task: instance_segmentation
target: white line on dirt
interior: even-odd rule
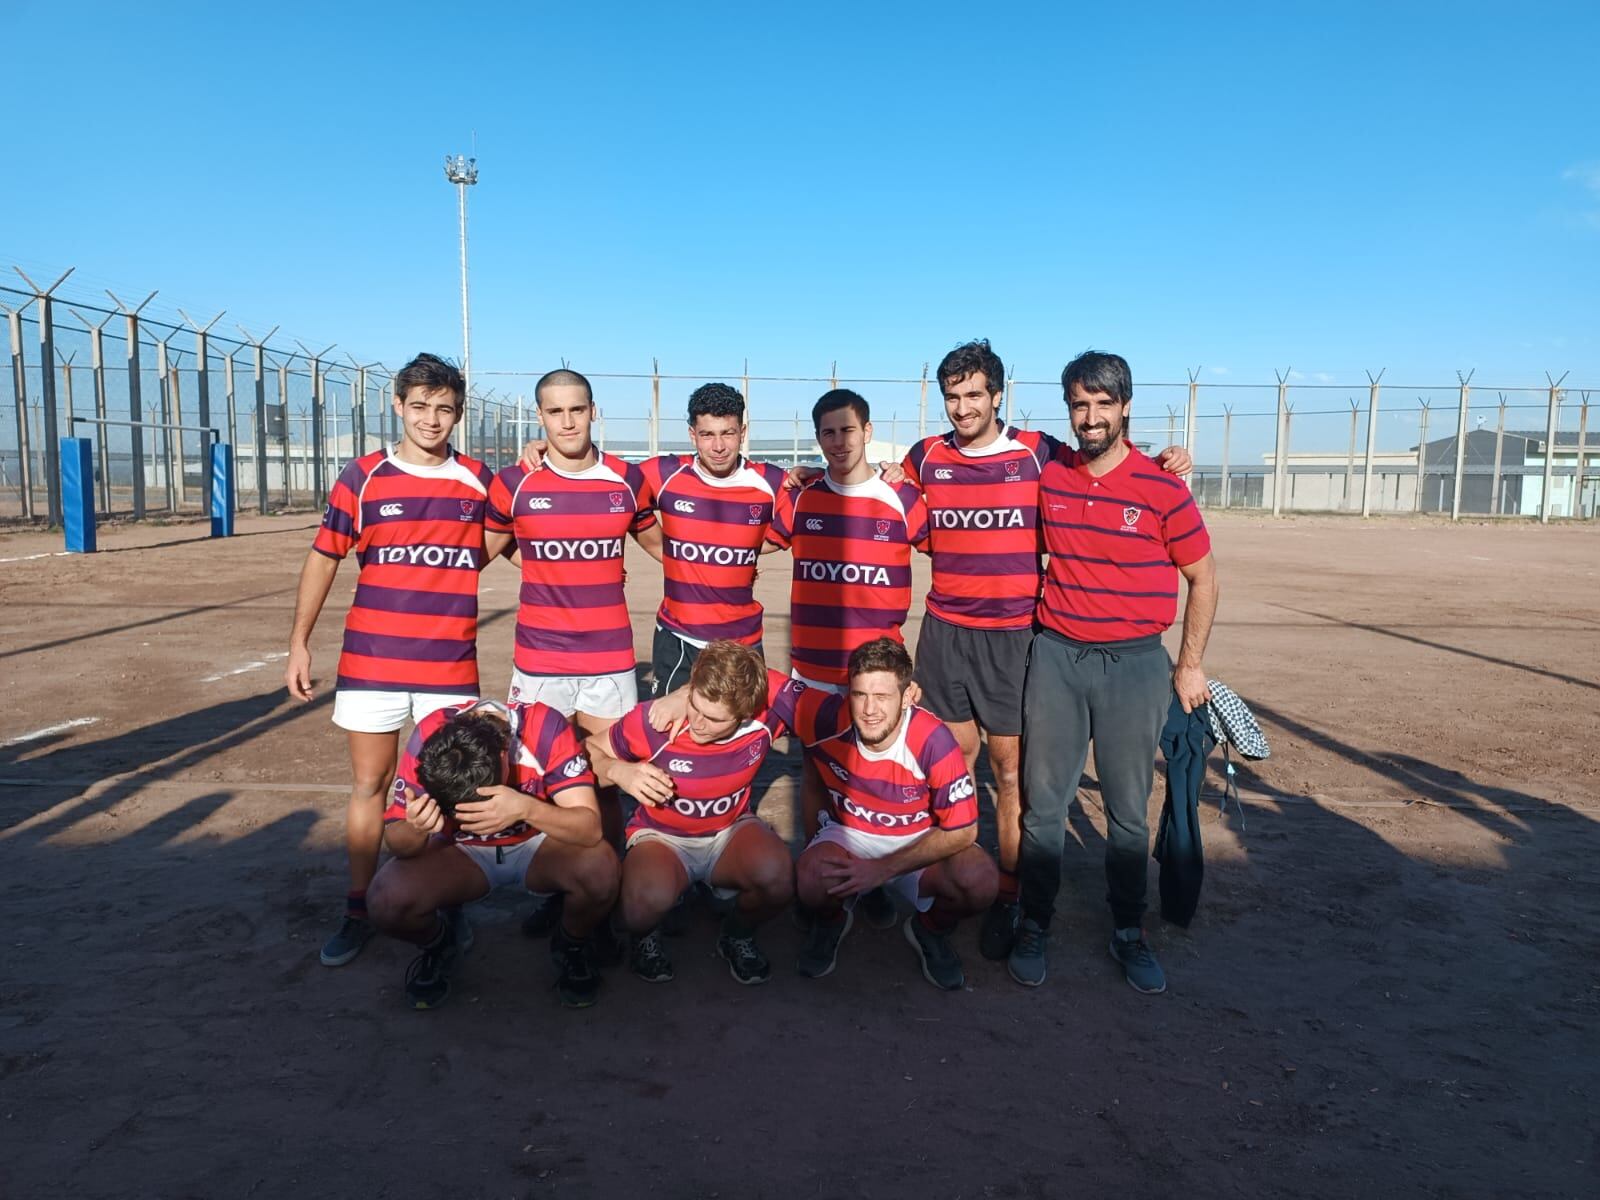
[[[50,557],[59,557],[68,556],[70,552],[63,551],[59,552],[44,552],[35,554],[4,558],[0,558],[0,563],[6,563],[35,560]]]
[[[232,669],[215,674],[202,677],[200,682],[212,682],[252,671],[263,667],[276,660],[281,660],[287,658],[289,652],[279,652],[265,655],[263,659],[251,661]]]
[[[53,734],[96,723],[101,719],[97,717],[87,717],[75,719],[36,730],[9,739],[0,744],[4,746],[10,746],[36,740]]]

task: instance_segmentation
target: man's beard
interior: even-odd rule
[[[1086,443],[1084,433],[1076,433],[1080,456],[1086,460],[1094,460],[1101,456],[1123,439],[1124,423],[1120,421],[1109,426],[1103,442],[1091,445]]]

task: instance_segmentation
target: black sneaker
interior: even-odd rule
[[[996,900],[986,912],[980,928],[979,945],[981,956],[992,961],[1005,960],[1010,954],[1016,939],[1020,915],[1020,905],[1016,902]]]
[[[563,912],[564,902],[564,893],[557,893],[542,900],[524,919],[521,925],[522,935],[531,938],[540,938],[552,935],[558,926]]]
[[[322,946],[319,957],[322,965],[332,967],[345,965],[357,957],[374,935],[374,928],[366,918],[345,915],[337,932]]]
[[[959,956],[950,944],[948,935],[931,932],[914,914],[905,921],[904,936],[918,954],[924,976],[929,982],[944,990],[960,990],[964,985],[964,975]]]
[[[898,915],[893,900],[881,886],[873,889],[862,895],[858,905],[862,909],[862,914],[870,927],[879,930],[885,930],[893,927],[897,921]]]
[[[598,968],[610,968],[620,964],[624,956],[624,946],[621,938],[611,925],[609,918],[605,918],[592,932],[588,940],[588,946],[591,962]]]
[[[801,975],[810,978],[821,978],[831,973],[835,967],[840,944],[853,925],[853,912],[845,909],[842,921],[832,922],[813,920],[798,961],[798,970]]]
[[[631,969],[636,976],[648,982],[659,983],[671,981],[674,977],[673,966],[663,946],[661,932],[657,929],[634,939],[630,962]]]
[[[766,983],[770,977],[770,963],[756,944],[753,936],[733,936],[722,933],[716,942],[716,953],[728,963],[730,974],[741,985],[757,985]]]
[[[576,1009],[592,1006],[597,1000],[600,978],[591,961],[586,942],[573,941],[559,926],[551,938],[551,956],[558,973],[556,986],[563,1006]]]
[[[444,936],[437,945],[423,949],[407,968],[404,987],[407,998],[413,1008],[419,1010],[428,1010],[439,1007],[448,996],[451,988],[450,978],[460,957],[460,951],[450,926],[447,922]]]
[[[1163,970],[1145,941],[1141,928],[1129,928],[1113,932],[1108,948],[1111,957],[1123,967],[1125,978],[1131,987],[1144,994],[1160,994],[1166,990],[1166,982]]]
[[[1008,972],[1015,981],[1024,986],[1037,987],[1046,980],[1046,950],[1049,936],[1047,930],[1043,929],[1032,918],[1024,918],[1019,924],[1014,944],[1007,961]]]

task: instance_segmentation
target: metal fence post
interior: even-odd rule
[[[203,326],[194,321],[183,309],[178,308],[179,315],[195,330],[195,353],[197,357],[197,384],[196,397],[199,416],[198,425],[207,427],[212,426],[210,404],[208,332],[224,314],[226,310],[221,311]],[[227,441],[233,441],[231,430]]]
[[[40,289],[18,266],[13,268],[34,292],[39,305],[39,321],[41,380],[41,402],[43,407],[44,467],[46,475],[47,507],[49,524],[59,526],[63,518],[60,485],[60,435],[56,403],[55,372],[56,355],[53,340],[53,293],[76,269],[71,267],[46,289]]]
[[[1184,446],[1193,460],[1195,453],[1194,445],[1196,439],[1198,402],[1197,382],[1200,369],[1198,367],[1189,373],[1189,383],[1184,426]]]
[[[1350,398],[1351,414],[1351,421],[1342,502],[1341,507],[1348,512],[1353,508],[1353,485],[1354,465],[1359,423],[1359,407],[1356,401]]]
[[[800,441],[800,418],[798,413],[794,414],[793,431],[793,444],[791,465],[798,465],[800,461],[799,447]]]
[[[1429,424],[1430,406],[1426,401],[1418,397],[1421,408],[1419,420],[1419,444],[1417,449],[1416,470],[1416,482],[1414,502],[1414,511],[1422,511],[1425,487],[1427,429]]]
[[[1273,469],[1273,490],[1272,513],[1274,517],[1281,515],[1282,505],[1283,478],[1285,472],[1287,391],[1288,371],[1278,373],[1277,408]]]
[[[1491,485],[1490,515],[1499,515],[1501,510],[1502,476],[1502,455],[1505,424],[1506,406],[1503,393],[1498,393],[1499,402]]]
[[[1363,518],[1370,517],[1371,508],[1373,475],[1373,465],[1379,408],[1380,382],[1385,370],[1381,368],[1376,377],[1369,370],[1369,398],[1363,482],[1363,494],[1361,510]]]
[[[1551,499],[1553,488],[1553,461],[1555,456],[1559,406],[1561,401],[1560,385],[1566,377],[1566,372],[1558,379],[1552,379],[1547,371],[1547,380],[1549,384],[1549,395],[1543,478],[1540,508],[1540,523],[1548,523],[1552,508]]]
[[[18,437],[20,512],[23,518],[33,517],[30,433],[26,394],[25,364],[21,326],[21,310],[7,308]]]
[[[1451,520],[1459,521],[1464,472],[1468,414],[1470,403],[1470,380],[1475,373],[1475,369],[1463,376],[1457,371],[1460,386],[1457,423],[1455,467],[1451,511]]]
[[[264,372],[265,344],[277,330],[276,326],[258,341],[241,324],[239,328],[254,351],[253,362],[255,402],[255,464],[258,510],[261,515],[266,515],[269,510],[266,445],[267,431]]]
[[[1585,390],[1580,393],[1581,399],[1580,416],[1574,482],[1574,497],[1571,515],[1577,517],[1584,516],[1583,507],[1583,488],[1586,452],[1587,423],[1589,407],[1589,392]]]
[[[143,459],[143,416],[141,371],[139,345],[139,313],[158,294],[154,290],[136,306],[130,309],[113,293],[107,290],[107,294],[126,316],[128,385],[130,419],[133,424],[130,433],[130,461],[132,465],[133,513],[134,520],[142,520],[145,515],[145,481]]]
[[[927,437],[927,397],[929,364],[925,362],[922,369],[919,397],[918,436],[919,441]]]
[[[186,503],[186,468],[183,444],[183,432],[180,428],[168,431],[174,448],[176,497],[179,505]],[[184,424],[181,400],[181,372],[175,361],[170,369],[171,381],[170,385],[172,418],[174,425]],[[202,435],[201,453],[202,461],[207,457]]]
[[[651,393],[651,409],[649,422],[648,441],[649,454],[653,458],[660,453],[659,433],[660,411],[660,380],[658,359],[652,357]]]
[[[160,423],[167,426],[172,423],[169,387],[168,342],[171,336],[169,332],[167,339],[152,338],[157,350],[157,375]],[[171,513],[176,511],[176,500],[172,472],[172,430],[164,428],[160,432],[157,440],[164,479],[167,510]]]
[[[743,360],[743,370],[741,378],[742,390],[746,405],[745,418],[745,433],[743,451],[748,456],[753,435],[752,414],[753,410],[747,356]]]
[[[98,323],[90,322],[79,310],[68,308],[85,327],[90,337],[91,363],[95,418],[102,423],[96,426],[95,438],[97,471],[99,478],[99,503],[101,511],[110,513],[110,475],[107,425],[103,424],[107,419],[107,403],[103,348],[103,327],[110,319],[109,315]]]
[[[227,440],[229,447],[235,485],[234,490],[234,501],[236,509],[240,506],[240,495],[236,486],[239,475],[239,461],[235,381],[235,361],[231,349],[224,359],[224,379],[227,420]]]
[[[1228,508],[1230,499],[1229,476],[1229,462],[1231,443],[1232,406],[1224,405],[1224,430],[1221,463],[1220,494],[1220,504],[1223,509]]]
[[[310,362],[312,390],[312,408],[313,418],[312,433],[314,460],[313,475],[314,502],[320,506],[326,499],[325,470],[327,451],[324,422],[325,399],[321,369],[321,359],[336,347],[332,344],[320,352],[312,352],[304,343],[296,341]]]

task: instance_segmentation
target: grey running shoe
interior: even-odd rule
[[[1159,994],[1166,990],[1166,982],[1163,970],[1144,939],[1142,930],[1136,927],[1114,931],[1108,946],[1110,956],[1123,967],[1126,980],[1135,990],[1144,994]]]
[[[573,941],[558,927],[551,939],[551,955],[558,972],[556,984],[562,1005],[569,1008],[587,1008],[597,1001],[600,979],[589,957],[587,941]]]
[[[1018,926],[1015,941],[1007,960],[1008,972],[1015,981],[1024,986],[1035,987],[1042,984],[1046,977],[1046,950],[1049,933],[1030,918],[1024,918]]]
[[[407,968],[404,987],[407,998],[413,1008],[419,1010],[428,1010],[439,1007],[448,996],[451,987],[450,978],[460,957],[460,951],[455,941],[451,927],[447,922],[445,936],[439,945],[423,949]]]
[[[881,886],[870,890],[862,896],[858,906],[870,927],[879,930],[886,930],[894,926],[898,918],[897,910],[892,899]]]
[[[757,985],[766,983],[770,976],[770,963],[756,944],[753,936],[738,937],[722,934],[716,942],[716,953],[728,963],[730,973],[737,982],[744,985]]]
[[[344,965],[356,958],[374,935],[375,930],[368,919],[345,915],[337,932],[322,946],[319,957],[322,965],[333,968]]]
[[[814,920],[808,933],[798,961],[798,970],[801,975],[810,978],[821,978],[831,973],[836,964],[839,945],[852,927],[854,918],[852,911],[845,910],[842,921],[832,922]]]
[[[1016,940],[1020,911],[1019,903],[996,900],[985,914],[980,928],[979,945],[981,956],[992,961],[1002,961],[1008,957]]]
[[[944,990],[960,990],[964,985],[964,974],[959,956],[950,944],[948,936],[927,930],[915,914],[905,920],[904,937],[918,954],[924,976],[929,982]]]
[[[525,937],[540,938],[550,936],[558,926],[563,912],[564,902],[564,893],[556,893],[540,902],[524,919],[520,929]]]
[[[631,956],[630,965],[634,974],[647,982],[658,983],[671,981],[674,977],[674,969],[662,943],[662,936],[658,928],[634,939]]]

